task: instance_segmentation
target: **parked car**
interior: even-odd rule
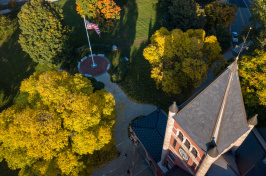
[[[238,36],[237,32],[232,32],[232,41],[234,42],[238,42],[238,37],[236,36]]]

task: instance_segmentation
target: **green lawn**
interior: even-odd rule
[[[169,105],[174,101],[180,102],[180,95],[170,96],[161,91],[156,89],[156,84],[150,77],[150,64],[143,58],[143,50],[149,43],[149,39],[153,33],[161,27],[160,20],[160,11],[159,6],[156,2],[159,0],[124,0],[122,1],[118,1],[118,4],[121,8],[121,18],[115,27],[108,33],[101,33],[101,38],[98,37],[95,31],[91,30],[89,32],[90,39],[92,44],[100,44],[112,46],[113,42],[118,46],[119,50],[118,55],[110,52],[105,52],[105,53],[111,62],[114,57],[128,57],[130,60],[130,70],[125,80],[119,83],[119,85],[130,98],[140,103],[147,103],[162,106],[163,110],[167,110]],[[77,13],[75,7],[75,0],[62,0],[55,3],[63,9],[63,11],[67,24],[71,30],[70,38],[69,41],[74,49],[84,45],[88,45],[83,20]],[[71,66],[77,72],[76,66],[80,58],[76,58],[72,61]],[[92,47],[93,52],[96,53],[103,52],[97,48]],[[184,101],[188,95],[183,96]]]
[[[13,102],[18,94],[20,83],[22,80],[30,76],[35,70],[36,65],[29,56],[29,55],[23,52],[18,41],[19,31],[17,19],[15,14],[11,14],[12,22],[12,30],[9,31],[9,36],[5,40],[0,42],[0,71],[1,69],[0,76],[0,111],[9,106],[13,104]]]

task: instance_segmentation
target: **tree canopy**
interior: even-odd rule
[[[171,30],[176,28],[181,29],[185,31],[189,29],[196,29],[203,28],[204,26],[205,21],[203,17],[198,11],[196,2],[193,0],[167,0],[163,2],[165,7],[166,12],[165,13],[165,17],[166,27]]]
[[[116,21],[120,19],[120,14],[121,8],[112,0],[76,0],[76,7],[77,13],[81,15],[83,17],[84,14],[87,18],[88,16],[89,21],[94,23],[98,25],[101,31],[109,31],[114,25]]]
[[[217,40],[215,36],[205,36],[205,31],[200,29],[196,30],[189,29],[186,33],[179,29],[175,29],[169,32],[166,28],[161,28],[152,35],[151,40],[151,44],[144,49],[143,54],[146,60],[148,60],[152,68],[151,72],[151,76],[155,81],[158,87],[162,87],[162,90],[168,93],[172,93],[177,94],[181,93],[182,89],[187,87],[189,85],[193,85],[194,87],[198,87],[206,77],[207,70],[210,69],[215,72],[222,66],[226,63],[226,62],[220,53],[221,49]]]
[[[210,29],[218,24],[221,24],[227,27],[229,27],[234,20],[237,13],[237,9],[236,5],[233,4],[229,4],[226,2],[215,1],[205,6],[205,12],[207,20],[207,24],[206,27]]]
[[[111,141],[114,120],[116,116],[115,105],[115,101],[112,95],[104,89],[93,92],[93,88],[91,82],[80,74],[77,74],[73,76],[64,71],[60,72],[55,71],[43,72],[45,73],[36,72],[21,83],[20,92],[27,95],[27,100],[23,103],[11,107],[3,111],[0,115],[0,161],[4,158],[7,162],[9,167],[13,169],[21,169],[20,174],[24,176],[33,174],[38,175],[77,175],[84,170],[86,164],[82,158],[85,154],[93,154],[96,150],[100,150]]]
[[[0,13],[0,25],[1,23],[0,28],[0,44],[1,44],[3,40],[7,37],[9,30],[11,30],[12,29],[11,24],[11,20],[9,19],[10,18],[3,15]]]
[[[241,58],[239,71],[241,79],[241,85],[244,98],[245,102],[248,106],[256,106],[261,105],[265,106],[266,104],[266,88],[265,90],[266,82],[266,78],[265,80],[266,72],[266,52],[258,50],[256,50],[249,56],[244,56]]]
[[[263,49],[266,51],[266,0],[254,0],[252,5],[251,6],[250,10],[252,15],[251,16],[251,20],[254,26],[256,26],[259,30],[259,35],[257,35],[257,37],[252,38],[257,44],[258,42],[258,48]]]
[[[21,34],[19,36],[19,42],[23,50],[28,53],[33,60],[41,64],[46,64],[50,66],[59,64],[63,59],[67,50],[67,44],[66,46],[67,36],[67,27],[63,25],[63,17],[62,10],[57,7],[53,4],[49,2],[42,0],[32,0],[24,5],[18,15],[19,19],[19,25],[21,30]]]

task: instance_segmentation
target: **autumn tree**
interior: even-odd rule
[[[31,0],[22,7],[18,15],[19,19],[19,25],[21,30],[21,34],[19,36],[19,42],[23,50],[28,53],[33,60],[41,64],[46,64],[50,66],[60,64],[58,63],[62,62],[67,52],[67,47],[66,43],[67,37],[67,27],[63,25],[63,17],[62,10],[57,7],[53,4],[49,2],[42,0]]]
[[[266,106],[266,88],[265,90],[266,82],[266,52],[258,50],[256,50],[249,56],[244,56],[241,58],[239,68],[240,66],[239,72],[241,79],[241,85],[244,98],[246,104],[250,106],[256,106],[261,105]]]
[[[164,6],[165,14],[164,16],[166,24],[165,27],[166,27],[171,30],[176,28],[181,29],[185,31],[189,29],[196,29],[203,28],[204,24],[205,24],[205,20],[201,14],[198,11],[196,2],[193,0],[167,0],[163,2]]]
[[[214,72],[218,70],[221,66],[225,64],[226,62],[220,53],[221,49],[217,40],[215,36],[205,36],[205,31],[200,29],[196,30],[189,29],[186,33],[179,29],[175,29],[169,32],[166,28],[162,28],[156,31],[151,38],[151,44],[143,50],[143,54],[146,60],[148,60],[152,68],[151,73],[151,77],[155,80],[157,87],[161,87],[164,92],[177,94],[181,93],[182,89],[186,88],[190,85],[197,87],[201,84],[206,77],[207,70],[210,69]]]
[[[210,29],[218,24],[225,25],[223,26],[229,27],[234,20],[237,13],[237,9],[236,5],[232,4],[229,4],[226,2],[215,1],[205,6],[205,12],[207,20],[206,28]]]
[[[257,43],[258,48],[263,49],[266,51],[266,4],[266,0],[254,0],[252,5],[251,6],[250,10],[252,15],[251,14],[251,19],[253,26],[255,26],[258,28],[259,32],[258,32],[256,37],[252,38],[253,42],[254,41],[256,45]]]
[[[92,155],[95,151],[99,151],[103,148],[111,141],[112,131],[116,114],[115,107],[115,101],[112,94],[103,89],[94,91],[91,82],[80,74],[77,74],[73,76],[64,71],[61,72],[53,71],[41,73],[37,72],[21,83],[20,92],[27,95],[27,100],[23,103],[11,107],[3,111],[0,115],[0,160],[5,159],[11,169],[21,169],[19,175],[23,176],[34,175],[57,176],[57,174],[78,176],[91,161],[82,157],[88,154]]]
[[[116,21],[120,19],[120,14],[121,8],[112,0],[76,0],[76,7],[77,13],[81,15],[81,16],[85,15],[88,19],[89,21],[94,23],[98,25],[101,31],[109,31],[114,25]]]

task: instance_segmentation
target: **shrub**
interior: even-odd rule
[[[117,69],[113,75],[111,77],[111,81],[116,83],[121,81],[126,77],[128,70],[128,60],[127,62],[124,58],[120,58],[119,63]]]
[[[16,8],[18,5],[16,1],[15,0],[11,0],[8,4],[8,8],[12,9],[12,10],[16,9]]]

